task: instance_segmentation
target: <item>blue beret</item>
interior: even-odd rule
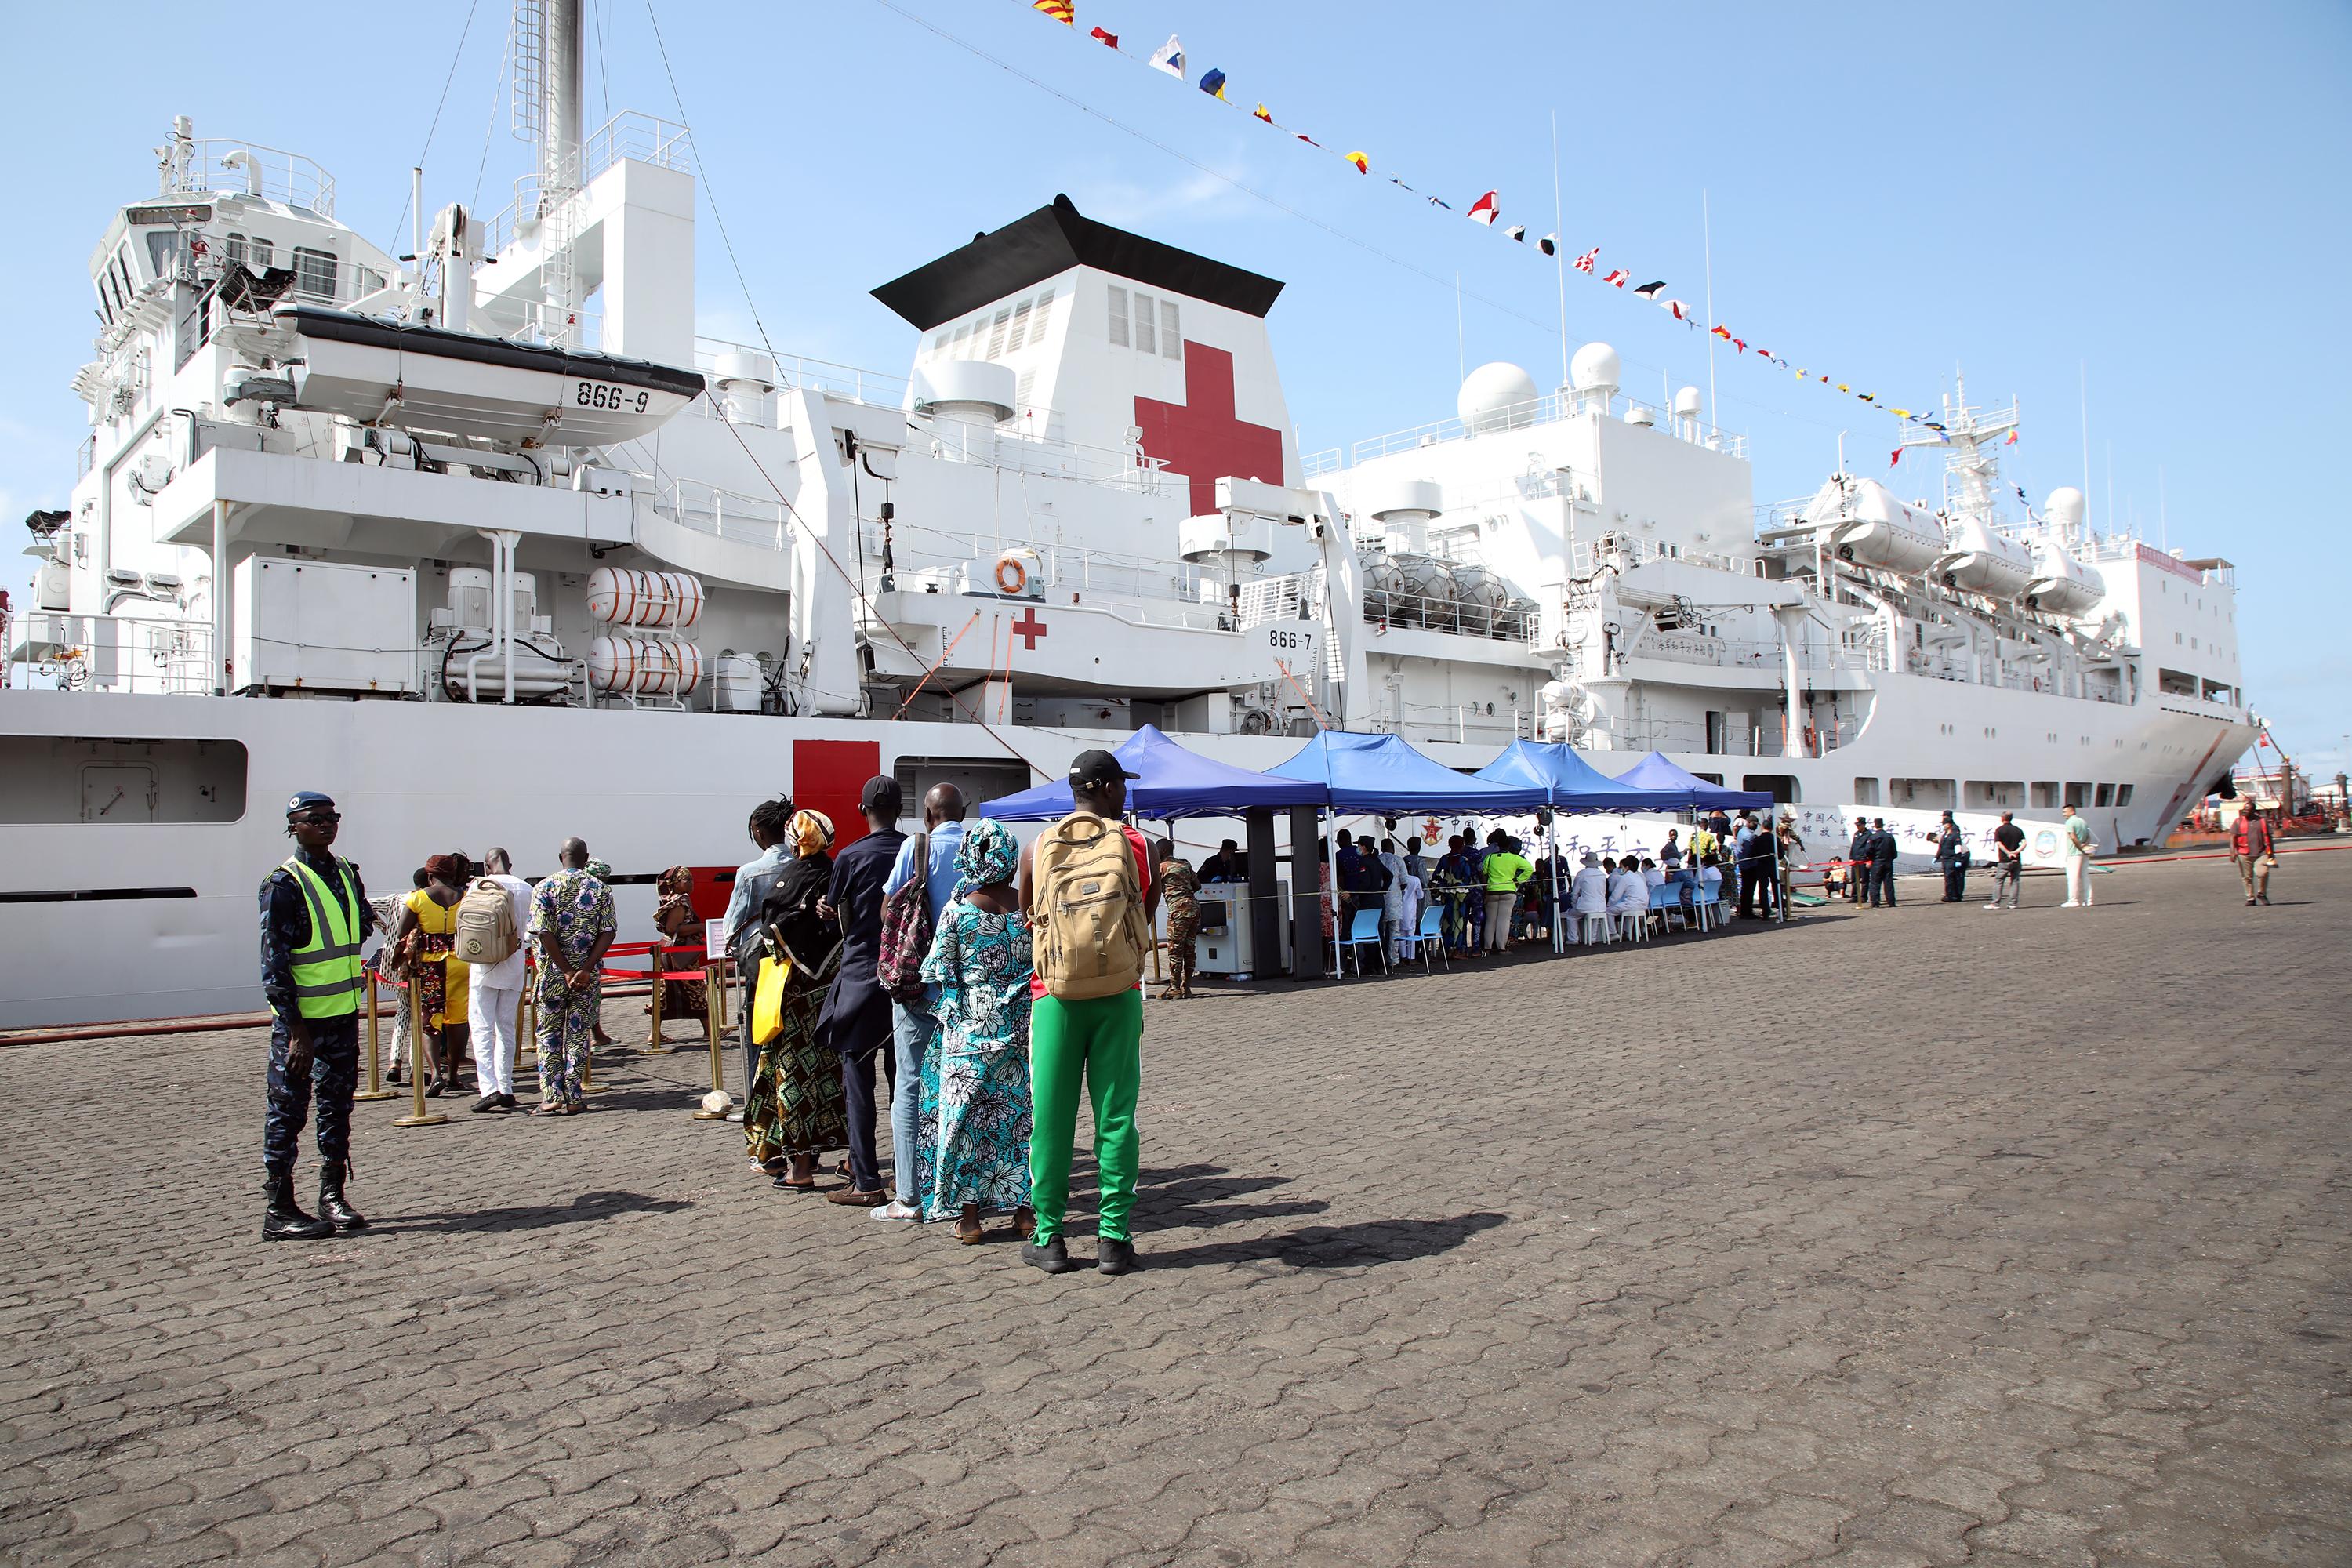
[[[331,797],[322,793],[314,791],[299,791],[292,795],[287,803],[286,813],[289,816],[314,807],[325,807],[331,810],[335,804]]]

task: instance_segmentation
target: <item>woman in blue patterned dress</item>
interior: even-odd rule
[[[1029,1146],[1033,1112],[1028,1047],[1031,1012],[1032,937],[1013,882],[1020,848],[1010,831],[1000,822],[982,820],[965,828],[958,860],[958,892],[943,911],[921,974],[939,988],[940,1047],[926,1054],[922,1073],[920,1112],[937,1136],[918,1163],[916,1191],[926,1194],[926,1218],[937,1221],[956,1214],[958,1240],[969,1245],[982,1240],[982,1213],[987,1208],[1013,1210],[1015,1232],[1026,1238],[1034,1223],[1029,1206]]]

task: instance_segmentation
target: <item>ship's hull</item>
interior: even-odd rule
[[[743,824],[752,804],[782,791],[824,805],[846,828],[858,785],[875,772],[961,779],[990,794],[1059,772],[1078,750],[1121,742],[1125,732],[729,715],[383,701],[251,700],[18,690],[0,696],[0,737],[14,770],[106,765],[44,760],[61,740],[113,746],[163,740],[230,742],[244,749],[242,814],[216,821],[82,821],[76,811],[51,809],[53,820],[0,825],[0,1028],[214,1014],[257,1007],[256,889],[287,852],[281,805],[295,790],[325,789],[345,816],[340,849],[362,866],[373,893],[407,890],[411,869],[432,853],[506,846],[527,877],[551,870],[559,841],[577,834],[617,872],[625,940],[650,937],[651,875],[671,865],[733,866],[751,853]],[[1753,776],[1790,778],[1808,821],[1853,813],[1857,779],[1994,780],[2131,787],[2128,804],[2085,810],[2102,846],[2158,843],[2252,737],[2247,726],[2192,710],[2082,701],[1887,676],[1871,722],[1852,743],[1817,758],[1676,754],[1681,764],[1738,787]],[[1296,738],[1188,734],[1184,743],[1239,765],[1265,768],[1297,750]],[[1498,745],[1416,742],[1456,767],[1483,763]],[[1224,833],[1196,824],[1181,834],[1195,858]],[[1601,771],[1620,773],[1632,758],[1598,752]],[[16,771],[8,786],[24,800],[28,775]],[[2021,801],[2021,819],[2052,815]]]

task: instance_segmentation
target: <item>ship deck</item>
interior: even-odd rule
[[[0,1323],[0,1556],[28,1562],[454,1562],[1740,1563],[2339,1563],[2352,1558],[2352,1144],[2343,1020],[2352,1006],[2352,853],[2289,854],[2266,910],[2246,910],[2226,861],[2129,865],[2098,879],[2095,910],[2059,911],[2056,878],[2030,877],[2021,913],[1938,904],[1929,879],[1905,878],[1903,908],[1485,968],[1150,1004],[1137,1276],[1042,1278],[1003,1242],[975,1247],[775,1190],[746,1171],[737,1131],[688,1119],[703,1056],[612,1056],[598,1115],[564,1122],[473,1117],[396,1131],[403,1100],[358,1108],[354,1195],[376,1230],[310,1246],[258,1244],[261,1036],[253,1031],[0,1049],[1,1228],[12,1242]],[[607,1024],[640,1038],[638,1003],[614,1001]]]

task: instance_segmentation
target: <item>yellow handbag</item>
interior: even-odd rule
[[[752,1038],[756,1044],[765,1044],[781,1033],[782,1026],[782,1011],[786,985],[792,971],[792,962],[770,955],[761,957],[755,984],[752,1020]]]

